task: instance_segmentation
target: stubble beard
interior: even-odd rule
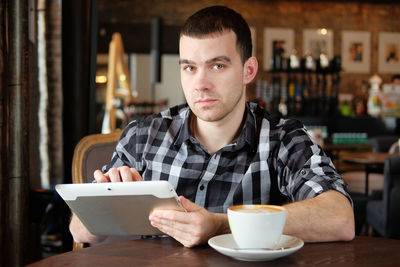
[[[216,122],[224,120],[225,118],[231,114],[240,102],[244,97],[244,92],[242,91],[241,93],[233,104],[228,108],[224,108],[224,104],[220,103],[221,102],[217,103],[217,105],[210,107],[197,108],[193,107],[191,109],[194,114],[197,118],[207,122]],[[213,109],[215,114],[209,114],[211,115],[203,114],[209,112],[207,111],[213,112]]]

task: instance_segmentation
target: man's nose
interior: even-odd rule
[[[210,78],[207,72],[207,70],[201,68],[200,70],[199,68],[195,76],[195,83],[194,81],[195,89],[198,90],[206,90],[210,88]]]

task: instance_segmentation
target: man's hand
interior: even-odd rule
[[[110,182],[123,182],[142,181],[142,178],[138,171],[134,168],[130,168],[126,166],[124,166],[117,168],[112,168],[107,172],[105,174],[99,170],[94,171],[94,176],[95,180],[99,183]],[[103,241],[107,237],[103,236],[95,236],[90,233],[84,225],[79,219],[78,217],[73,214],[70,224],[70,231],[75,241],[79,242],[94,243]]]
[[[104,241],[106,238],[106,236],[96,236],[90,233],[84,225],[75,214],[72,214],[71,220],[69,228],[75,242],[82,243],[98,243]]]
[[[98,170],[94,171],[94,176],[95,180],[99,183],[110,182],[126,182],[137,181],[141,181],[143,180],[141,176],[138,171],[134,168],[131,168],[127,166],[123,166],[121,167],[115,168],[111,168],[109,171],[104,174],[102,171]]]
[[[150,214],[149,219],[152,225],[168,235],[169,235],[187,247],[191,247],[205,243],[210,238],[218,234],[226,233],[230,232],[226,214],[212,213],[190,201],[182,196],[180,198],[182,205],[188,212],[169,210],[155,210]]]

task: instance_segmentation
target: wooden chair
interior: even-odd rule
[[[99,169],[106,164],[110,162],[112,154],[115,150],[116,145],[122,133],[123,132],[119,130],[108,134],[95,134],[86,136],[79,141],[75,148],[73,156],[72,165],[72,179],[73,183],[87,183],[93,181],[93,174],[96,169]]]
[[[89,135],[81,139],[76,146],[74,151],[72,163],[72,183],[91,183],[93,180],[93,174],[95,170],[100,169],[105,165],[110,162],[112,154],[115,150],[116,145],[123,131],[119,130],[108,134],[97,134]],[[73,250],[79,249],[84,247],[84,243],[79,243],[73,242]]]
[[[343,179],[348,185],[349,191],[354,203],[354,207],[356,230],[356,235],[362,234],[361,232],[366,230],[367,203],[371,198],[375,198],[382,194],[384,186],[384,177],[383,170],[381,167],[377,167],[370,171],[369,178],[369,189],[368,196],[364,196],[365,188],[365,170],[358,170],[347,171],[341,174]],[[377,136],[370,139],[370,143],[374,152],[379,152],[398,153],[398,141],[399,137],[391,135],[389,136]]]
[[[400,156],[388,157],[385,163],[384,170],[384,186],[381,199],[368,201],[366,212],[367,221],[378,234],[383,237],[400,239],[400,232],[399,228],[400,222]]]

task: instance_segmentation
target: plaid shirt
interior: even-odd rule
[[[136,168],[145,180],[167,180],[172,184],[178,194],[183,196],[213,212],[225,212],[229,206],[240,204],[281,204],[311,198],[325,191],[332,189],[339,191],[351,200],[347,192],[347,186],[338,174],[333,164],[320,147],[311,141],[304,127],[299,121],[274,117],[254,103],[247,103],[244,118],[243,128],[238,138],[212,155],[194,138],[190,131],[189,115],[191,111],[186,104],[174,107],[159,113],[131,122],[124,131],[114,153],[110,164],[104,167],[103,171],[124,165]]]

